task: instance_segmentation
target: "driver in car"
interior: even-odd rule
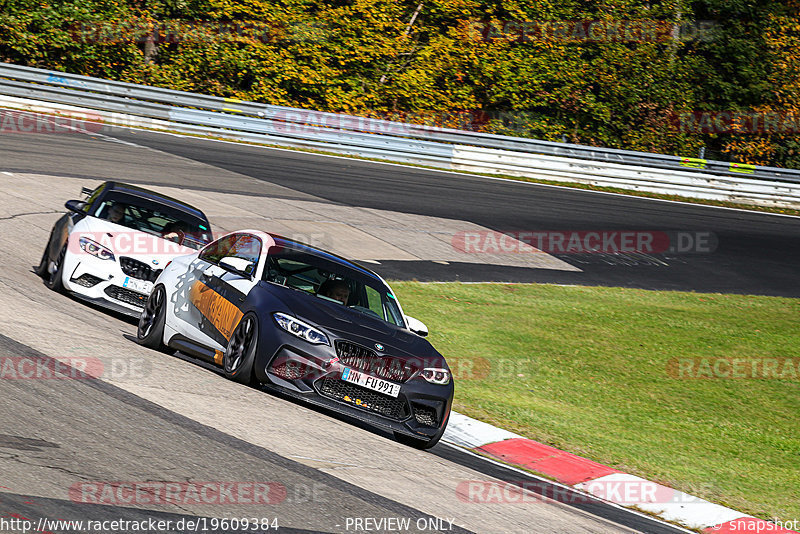
[[[329,279],[322,283],[316,294],[336,300],[342,304],[346,305],[350,294],[350,289],[347,283],[343,280],[333,280]]]
[[[161,237],[181,244],[186,234],[186,225],[179,221],[175,221],[165,225],[161,231]]]
[[[125,204],[120,203],[116,201],[110,208],[108,212],[107,218],[110,222],[118,224],[123,224],[125,217],[125,212],[126,208]]]

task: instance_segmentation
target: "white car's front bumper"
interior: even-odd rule
[[[150,281],[130,276],[123,272],[120,262],[121,258],[117,257],[113,260],[102,260],[88,254],[72,254],[68,251],[64,259],[63,284],[66,290],[81,298],[132,316],[138,317],[145,304],[153,285]]]

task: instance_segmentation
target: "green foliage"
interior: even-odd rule
[[[0,60],[122,80],[311,109],[400,118],[511,135],[692,156],[704,145],[713,154],[753,163],[799,166],[798,143],[790,136],[679,131],[674,116],[693,110],[794,110],[798,100],[796,68],[798,13],[797,0],[675,0],[671,2],[554,0],[333,0],[324,3],[316,0],[67,0],[51,3],[33,0],[0,0]],[[551,25],[567,21],[599,21],[606,25],[621,21],[660,22],[660,39],[586,39],[575,26],[560,37]],[[698,39],[674,38],[664,32],[676,24],[690,25],[705,20],[711,28]],[[412,26],[408,24],[421,4]]]

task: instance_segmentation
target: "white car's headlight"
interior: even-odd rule
[[[312,344],[321,344],[330,345],[329,341],[326,335],[319,330],[295,318],[283,313],[274,313],[273,316],[278,325],[288,332]]]
[[[80,246],[85,252],[103,260],[114,260],[115,257],[112,251],[106,247],[82,236],[79,240]]]
[[[447,385],[451,379],[451,375],[449,369],[439,368],[424,368],[421,373],[421,376],[428,382],[439,385]]]

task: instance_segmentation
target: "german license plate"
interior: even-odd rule
[[[134,279],[136,278],[126,277],[123,283],[123,287],[148,295],[150,294],[153,288],[153,282],[142,280]]]
[[[344,368],[342,372],[342,380],[352,383],[395,398],[398,397],[401,387],[400,385],[347,368]]]

